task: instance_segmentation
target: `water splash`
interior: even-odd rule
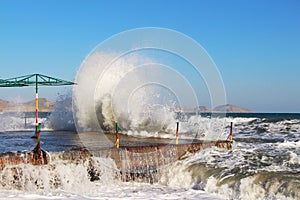
[[[52,161],[49,165],[38,165],[22,164],[15,166],[8,166],[3,169],[0,174],[0,189],[11,190],[34,191],[53,191],[59,189],[68,192],[72,192],[76,191],[87,192],[97,186],[92,182],[96,181],[99,183],[114,183],[118,179],[116,175],[115,164],[111,159],[105,158],[98,158],[94,157],[87,160],[78,160],[77,163],[61,160]],[[95,179],[95,174],[97,174],[97,179]]]
[[[78,73],[76,79],[78,86],[74,88],[74,106],[77,129],[81,131],[92,130],[97,130],[112,131],[115,125],[115,122],[119,122],[120,128],[125,131],[127,130],[140,131],[144,130],[151,132],[165,130],[169,123],[176,123],[174,112],[175,108],[179,106],[175,95],[172,96],[172,92],[166,92],[162,85],[150,81],[153,77],[148,74],[141,65],[150,62],[149,58],[137,55],[128,55],[117,60],[112,63],[106,63],[110,60],[114,58],[114,55],[98,52],[96,52],[86,60]],[[101,74],[96,74],[101,71],[105,71]],[[156,75],[160,74],[159,69]]]
[[[101,132],[113,132],[117,121],[122,134],[132,135],[146,137],[154,137],[173,138],[176,127],[176,122],[180,120],[180,132],[182,138],[196,139],[226,139],[223,134],[228,132],[225,128],[224,124],[226,121],[220,118],[211,120],[207,118],[202,118],[196,110],[192,116],[182,111],[183,105],[188,105],[186,99],[189,99],[192,108],[198,107],[197,97],[194,96],[194,89],[180,73],[173,69],[160,63],[156,63],[154,58],[139,54],[135,52],[118,57],[118,54],[95,51],[83,62],[77,74],[76,79],[77,86],[74,87],[73,96],[73,108],[76,127],[78,132],[88,132],[92,131]]]
[[[53,130],[63,130],[74,131],[76,130],[75,125],[73,118],[72,107],[72,99],[71,94],[66,94],[62,95],[59,95],[55,103],[54,109],[51,113],[47,118],[46,125],[45,125],[48,129]]]

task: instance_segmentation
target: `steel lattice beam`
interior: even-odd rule
[[[38,85],[47,86],[57,86],[70,85],[74,85],[75,83],[52,77],[43,75],[41,74],[32,74],[30,75],[29,75],[17,77],[6,79],[0,79],[0,87],[15,87],[34,86]]]

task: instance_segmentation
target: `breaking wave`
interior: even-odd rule
[[[123,134],[162,137],[174,132],[176,127],[176,122],[180,120],[179,115],[184,115],[180,107],[186,103],[182,94],[183,93],[178,91],[184,89],[185,95],[189,96],[194,95],[194,99],[190,100],[196,108],[198,103],[194,94],[193,89],[183,77],[173,69],[154,63],[154,61],[147,57],[134,54],[130,54],[110,62],[116,55],[99,52],[95,52],[83,63],[78,73],[75,81],[78,85],[74,87],[73,102],[73,108],[76,127],[79,132],[92,131],[105,131],[110,132],[114,130],[115,124],[117,121]],[[194,127],[195,117],[188,117],[190,121],[181,127],[181,132],[189,133],[191,139],[199,132],[198,127]],[[209,132],[215,132],[214,129]],[[189,124],[193,125],[188,128]]]
[[[143,170],[135,170],[136,176],[134,179],[126,179],[122,173],[116,166],[115,162],[109,158],[93,157],[86,159],[65,160],[56,153],[50,153],[52,161],[48,165],[36,166],[28,164],[12,165],[7,166],[0,172],[0,190],[11,190],[28,191],[36,193],[43,192],[49,192],[54,193],[58,191],[62,191],[76,195],[99,196],[99,194],[107,195],[113,193],[118,186],[124,191],[124,195],[132,195],[130,190],[125,190],[131,187],[145,187],[149,190],[153,190],[156,187],[160,188],[157,194],[166,193],[164,186],[166,186],[171,193],[181,190],[185,191],[185,195],[191,195],[189,190],[202,192],[217,195],[214,197],[210,196],[208,199],[214,199],[218,197],[221,199],[299,199],[300,193],[298,189],[300,185],[299,172],[299,151],[291,152],[292,149],[299,146],[299,142],[287,143],[280,143],[270,146],[267,144],[252,146],[251,144],[243,143],[247,148],[235,145],[234,149],[229,151],[228,150],[216,148],[204,149],[193,155],[189,155],[185,159],[177,161],[165,166],[157,166],[157,171],[152,174],[143,174]],[[132,183],[128,185],[122,181],[130,181],[134,180],[136,184]],[[140,162],[151,163],[147,159]],[[143,186],[142,182],[148,184]],[[125,166],[130,163],[124,163]],[[108,198],[114,198],[113,195]]]

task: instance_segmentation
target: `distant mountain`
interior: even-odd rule
[[[201,112],[212,112],[212,110],[207,108],[208,107],[202,106],[198,106],[196,109],[196,111]]]
[[[17,111],[22,112],[34,112],[35,110],[35,100],[23,103],[15,103],[7,101],[1,100],[0,98],[0,111],[3,112],[13,112]],[[44,112],[51,112],[54,108],[54,103],[49,101],[45,98],[40,98],[39,101],[39,111]]]
[[[204,106],[200,106],[194,109],[194,111],[203,112],[218,112],[235,113],[247,113],[252,112],[251,110],[239,107],[234,105],[226,104],[227,105],[222,105],[218,106],[213,109],[208,109],[208,108]]]
[[[237,113],[247,113],[252,112],[251,110],[239,107],[234,105],[227,104],[225,105],[218,106],[213,109],[208,109],[208,108],[204,106],[200,106],[194,109],[189,107],[183,107],[179,110],[182,110],[186,112],[196,112],[194,111],[203,112],[216,112]],[[0,112],[17,112],[15,111],[24,112],[35,112],[35,100],[23,103],[16,103],[3,100],[0,99]],[[40,98],[39,101],[39,111],[42,112],[49,112],[53,111],[55,107],[59,109],[73,110],[72,109],[72,100],[71,98],[65,99],[62,101],[58,101],[58,103],[56,104],[47,100],[46,98]]]
[[[0,111],[2,111],[6,109],[8,106],[9,108],[10,102],[2,100],[1,98],[0,100]]]
[[[213,109],[214,112],[219,112],[234,113],[247,113],[252,112],[251,110],[247,109],[232,105],[228,104],[224,105],[218,106]]]

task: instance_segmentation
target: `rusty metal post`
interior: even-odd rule
[[[178,132],[179,128],[179,122],[175,123],[177,124],[176,129],[176,144],[178,144],[178,140],[179,134]]]
[[[233,142],[232,133],[233,126],[233,122],[231,122],[230,129],[229,141],[232,143]]]
[[[116,140],[115,144],[116,148],[119,148],[119,136],[118,132],[119,128],[118,127],[118,123],[116,123]]]

